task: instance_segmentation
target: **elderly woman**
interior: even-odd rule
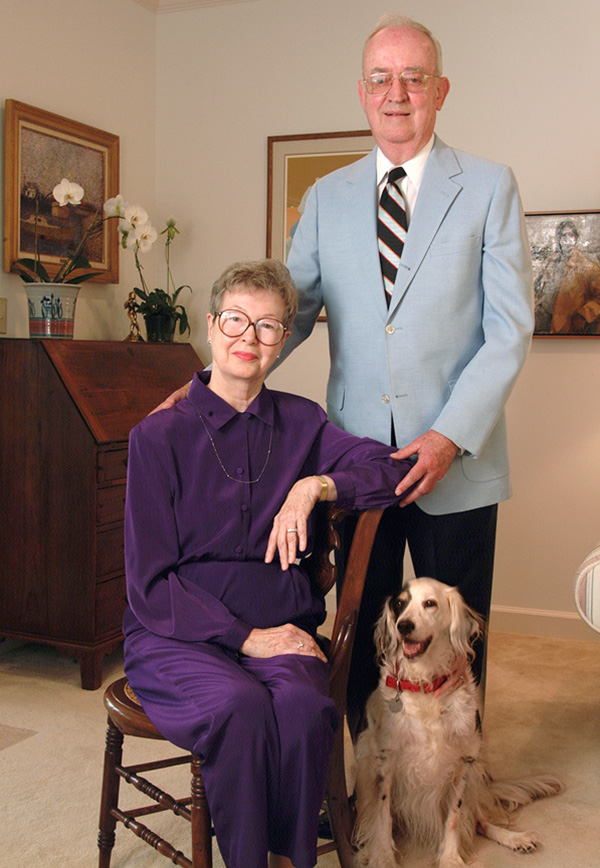
[[[203,775],[219,847],[228,868],[265,868],[270,853],[272,866],[306,868],[315,865],[318,820],[337,715],[328,691],[328,663],[314,637],[325,616],[324,599],[311,585],[296,555],[311,549],[311,510],[320,498],[358,509],[397,503],[395,489],[411,465],[390,459],[390,447],[349,435],[328,422],[322,409],[310,400],[266,389],[264,379],[288,336],[298,301],[288,270],[280,262],[239,263],[227,269],[213,287],[207,328],[213,357],[212,370],[196,373],[187,397],[172,408],[151,415],[131,431],[126,508],[126,567],[129,607],[125,616],[125,671],[147,714],[166,738],[203,758]]]

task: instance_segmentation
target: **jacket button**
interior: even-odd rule
[[[386,404],[388,404],[390,401],[390,397],[386,394],[385,393],[382,397],[382,402]]]
[[[386,333],[391,335],[395,333],[395,327],[391,324],[387,324],[385,328]]]

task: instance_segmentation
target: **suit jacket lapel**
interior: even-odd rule
[[[410,286],[430,246],[433,239],[453,202],[462,189],[459,176],[462,172],[454,151],[436,137],[436,141],[427,161],[413,214],[411,220],[389,308],[389,315],[392,315]]]

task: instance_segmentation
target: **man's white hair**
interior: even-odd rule
[[[377,33],[384,29],[404,27],[413,29],[424,33],[430,40],[434,48],[436,56],[436,67],[434,71],[436,75],[442,75],[442,48],[439,41],[426,26],[406,16],[395,13],[385,13],[379,20],[374,28],[365,41],[363,52],[363,75],[364,73],[364,61],[367,48],[370,42]]]

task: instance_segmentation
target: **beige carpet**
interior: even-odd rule
[[[597,868],[600,860],[600,644],[546,639],[497,633],[491,635],[487,702],[484,728],[492,772],[497,778],[545,770],[559,775],[568,787],[564,795],[534,804],[524,810],[518,826],[538,830],[544,838],[545,848],[533,855],[521,857],[479,837],[477,847],[478,863],[485,868]],[[0,646],[0,866],[36,865],[45,868],[92,868],[97,862],[96,838],[105,724],[101,690],[90,692],[80,690],[78,664],[48,648],[32,645]],[[172,864],[121,827],[118,831],[111,868],[158,868]],[[155,824],[176,845],[186,850],[188,829],[186,823],[168,818]],[[159,743],[131,740],[129,757],[155,757],[166,748]],[[105,684],[123,673],[119,651],[105,662]],[[335,853],[319,859],[319,868],[335,868],[338,864]],[[183,785],[175,788],[180,796],[186,791],[187,775],[179,770]],[[405,868],[423,864],[413,857],[402,862]],[[163,773],[171,784],[174,772]],[[223,866],[216,853],[215,866]]]

